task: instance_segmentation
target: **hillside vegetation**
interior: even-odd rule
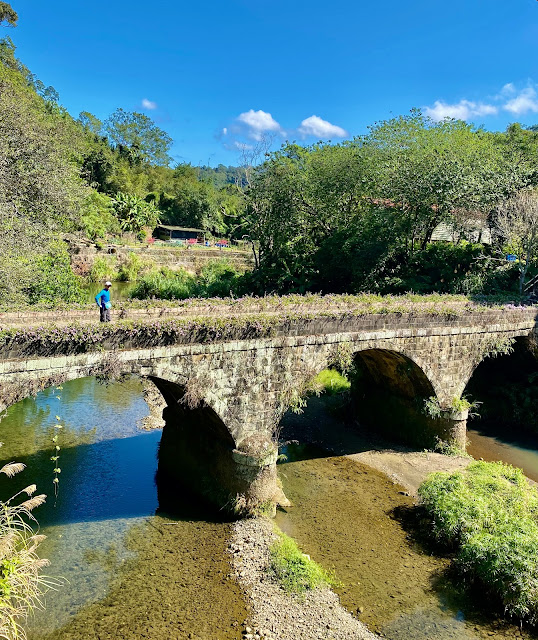
[[[45,85],[17,59],[13,42],[7,37],[0,41],[0,263],[0,293],[10,306],[80,302],[82,281],[73,274],[64,237],[71,233],[95,242],[145,241],[157,221],[202,229],[206,234],[243,239],[255,253],[255,271],[233,276],[224,268],[220,285],[213,277],[211,290],[223,295],[305,292],[452,293],[469,295],[508,292],[523,295],[525,283],[537,273],[538,233],[538,129],[511,124],[505,132],[489,132],[458,120],[432,121],[418,111],[374,124],[367,133],[339,144],[320,143],[307,147],[287,142],[278,151],[243,158],[242,167],[174,165],[170,154],[172,139],[145,114],[117,109],[103,122],[87,111],[73,117],[62,107],[56,90]],[[136,294],[166,298],[207,291],[198,282],[185,288],[177,276],[154,273],[139,284]],[[451,242],[433,242],[435,230],[441,222],[450,233]],[[6,8],[3,23],[17,24]],[[491,245],[480,242],[491,236]]]

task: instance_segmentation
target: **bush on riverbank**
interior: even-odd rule
[[[432,522],[431,535],[444,544],[457,550],[455,560],[458,570],[470,581],[479,581],[491,594],[499,599],[508,615],[527,620],[533,624],[538,623],[538,491],[530,486],[522,471],[499,462],[489,463],[480,461],[472,463],[465,471],[453,473],[434,473],[419,487],[419,497]]]
[[[301,552],[294,540],[285,534],[279,531],[277,541],[270,547],[270,569],[286,592],[300,594],[319,587],[336,585],[336,579],[315,562],[307,555]]]
[[[131,291],[130,297],[140,299],[160,299],[169,300],[194,298],[223,297],[229,296],[236,291],[242,274],[234,265],[226,260],[219,260],[205,265],[198,276],[192,275],[184,269],[172,270],[165,268],[147,274],[140,279]]]

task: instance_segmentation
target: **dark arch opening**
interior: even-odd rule
[[[437,438],[446,438],[446,424],[444,420],[434,420],[425,411],[424,401],[435,395],[433,386],[419,366],[403,354],[389,350],[371,349],[355,353],[352,369],[342,378],[340,373],[333,369],[325,370],[306,385],[316,392],[310,393],[301,413],[297,414],[291,409],[286,412],[280,423],[279,441],[285,443],[284,452],[291,459],[322,457],[329,451],[337,455],[357,453],[379,446],[383,447],[390,446],[390,442],[406,443],[424,448],[437,445]]]
[[[230,502],[232,496],[245,490],[237,471],[233,455],[235,444],[234,440],[226,426],[216,412],[204,402],[187,402],[186,386],[150,376],[150,379],[160,391],[167,404],[163,412],[165,423],[159,448],[158,459],[158,487],[166,487],[166,491],[160,491],[159,496],[160,503],[166,507],[167,495],[173,500],[174,492],[191,491],[193,490],[208,502],[221,507]]]
[[[464,394],[469,396],[471,400],[481,403],[477,410],[478,416],[469,418],[470,428],[492,434],[502,434],[514,438],[519,434],[538,434],[538,361],[528,337],[515,338],[513,352],[482,360],[475,369],[466,387]]]
[[[437,437],[443,438],[444,434],[443,421],[432,419],[425,411],[425,401],[436,394],[432,384],[419,366],[408,357],[398,352],[381,349],[369,349],[356,353],[354,360],[354,370],[352,374],[352,390],[353,408],[358,422],[372,430],[410,444],[422,447],[435,445]]]

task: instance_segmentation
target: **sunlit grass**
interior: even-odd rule
[[[341,373],[334,369],[325,369],[316,376],[313,381],[313,385],[315,389],[320,391],[329,395],[337,395],[345,392],[349,390],[351,386],[351,382]]]
[[[530,486],[522,471],[502,463],[487,463],[482,461],[473,463],[464,471],[453,473],[434,473],[419,487],[419,495],[422,503],[431,519],[431,534],[440,541],[456,549],[456,565],[460,572],[471,581],[479,580],[489,592],[499,599],[508,615],[527,620],[535,625],[538,621],[538,491]]]
[[[277,541],[272,544],[270,551],[270,569],[284,590],[290,593],[300,594],[319,587],[330,586],[337,584],[336,578],[307,556],[301,551],[294,540],[285,534],[279,531]]]

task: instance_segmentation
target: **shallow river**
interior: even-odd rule
[[[226,551],[230,524],[219,522],[180,496],[167,496],[174,508],[174,516],[160,512],[155,477],[160,431],[146,432],[137,426],[148,413],[139,380],[105,386],[89,378],[66,383],[60,392],[49,390],[10,408],[0,425],[2,461],[17,460],[27,463],[26,471],[0,485],[3,497],[35,481],[39,492],[48,493],[47,503],[36,511],[42,532],[48,536],[39,554],[50,559],[49,575],[62,578],[63,585],[47,594],[45,611],[38,611],[30,621],[29,638],[35,640],[148,638],[159,640],[191,637],[206,640],[241,638],[241,626],[247,615],[244,601],[234,581],[228,578],[230,567]],[[58,496],[54,498],[53,485],[52,440],[57,414],[65,427],[59,435],[61,469]],[[166,487],[159,487],[159,495],[166,495]]]
[[[104,386],[89,378],[65,384],[62,391],[49,390],[10,408],[0,425],[2,461],[21,460],[29,466],[22,474],[0,485],[3,498],[34,481],[50,497],[36,514],[47,537],[40,554],[52,560],[47,574],[62,578],[64,584],[46,595],[46,610],[37,612],[29,624],[29,640],[104,639],[177,639],[222,640],[239,638],[248,613],[240,591],[232,579],[226,550],[230,524],[215,519],[181,495],[173,495],[155,484],[156,456],[161,431],[143,431],[139,425],[148,412],[138,379]],[[538,637],[490,614],[478,614],[481,605],[460,592],[447,571],[449,561],[416,542],[416,527],[410,517],[412,501],[382,474],[342,456],[330,457],[322,449],[299,445],[287,446],[288,461],[279,468],[285,491],[295,506],[277,514],[277,524],[296,539],[303,550],[327,568],[333,569],[341,583],[337,590],[345,607],[372,628],[392,640],[462,640],[487,637],[496,640]],[[489,459],[501,459],[523,467],[528,475],[538,480],[538,453],[524,440],[508,443],[500,437],[470,432],[472,455]],[[61,417],[59,493],[55,500],[53,489],[52,439],[57,415]],[[159,497],[166,502],[173,515],[159,508]],[[303,421],[320,419],[306,412]]]
[[[335,588],[344,606],[375,631],[392,640],[449,640],[538,638],[538,633],[506,622],[494,611],[487,612],[488,603],[462,590],[458,578],[451,580],[450,559],[442,556],[442,550],[427,547],[422,532],[427,523],[417,523],[412,499],[383,474],[342,455],[333,458],[320,446],[320,442],[342,453],[355,453],[371,448],[365,436],[337,421],[321,399],[310,400],[304,415],[285,418],[282,434],[284,439],[318,443],[316,447],[298,444],[288,445],[284,451],[289,460],[279,466],[285,493],[295,506],[277,512],[277,522],[281,529],[296,539],[302,550],[327,569],[332,569],[342,584]],[[493,436],[470,431],[471,455],[490,460],[502,460],[522,467],[529,476],[538,478],[538,451],[530,447],[532,441],[520,438],[515,442],[503,441],[500,432]]]

